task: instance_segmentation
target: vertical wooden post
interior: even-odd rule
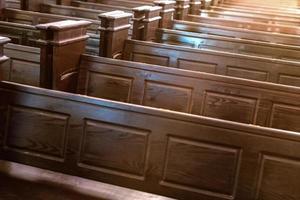
[[[172,21],[174,16],[174,11],[175,11],[174,7],[176,3],[175,1],[165,0],[157,0],[159,1],[154,1],[154,4],[157,6],[162,7],[162,10],[160,12],[160,16],[161,18],[159,24],[159,28],[170,28],[171,26]]]
[[[188,14],[190,5],[189,4],[189,0],[176,0],[175,13],[175,14],[174,18],[178,20],[182,20],[186,19],[186,18]]]
[[[159,16],[162,8],[158,6],[143,6],[139,7],[133,8],[134,15],[133,22],[133,28],[132,39],[142,40],[146,41],[155,39],[155,36],[156,30],[159,26],[160,21],[161,17]]]
[[[59,90],[63,91],[74,92],[76,91],[77,79],[77,73],[80,61],[80,57],[85,51],[86,41],[88,37],[87,32],[87,27],[92,23],[87,21],[82,21],[66,20],[64,21],[56,22],[44,24],[37,25],[36,28],[41,30],[42,39],[39,40],[41,48],[41,61],[40,82],[40,86],[46,88]]]
[[[4,45],[10,41],[10,39],[6,37],[1,37],[0,35],[0,80],[3,80],[4,78],[4,76],[2,70],[4,70],[2,64],[8,60],[9,58],[4,55]]]
[[[219,3],[219,1],[217,0],[212,0],[211,5],[213,6],[217,6]]]
[[[4,18],[3,17],[3,11],[5,7],[5,2],[7,1],[3,0],[0,0],[0,19]]]
[[[200,0],[190,0],[189,6],[190,4],[189,14],[195,15],[199,15],[200,14],[201,4],[202,4]]]
[[[70,6],[72,1],[73,0],[56,0],[56,4],[59,5],[65,5]]]
[[[99,28],[100,32],[100,40],[99,55],[104,57],[115,58],[119,58],[121,57],[125,40],[128,39],[128,33],[131,26],[128,20],[132,17],[132,13],[127,13],[123,11],[113,11],[111,12],[104,13],[99,15],[99,19],[101,20],[101,27]]]
[[[212,0],[201,0],[201,6],[202,4],[201,8],[204,9],[208,9],[212,4]]]
[[[41,4],[48,2],[45,0],[22,0],[20,1],[21,3],[21,8],[22,10],[37,11],[37,12],[41,10]]]

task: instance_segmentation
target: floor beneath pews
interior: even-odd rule
[[[0,200],[67,200],[172,200],[172,199],[160,196],[111,185],[73,176],[63,174],[37,168],[4,161],[0,161]]]

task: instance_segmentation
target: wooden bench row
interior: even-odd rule
[[[85,47],[87,22],[68,21],[37,26],[42,30],[41,49],[10,44],[0,50],[0,68],[7,59],[6,53],[16,56],[11,61],[10,69],[18,69],[18,58],[20,67],[31,67],[29,54],[40,58],[40,68],[37,64],[31,68],[41,72],[34,74],[25,69],[35,81],[39,75],[43,87],[81,93],[91,97],[31,87],[5,82],[0,82],[0,159],[21,163],[51,170],[180,199],[210,200],[223,199],[240,199],[244,200],[261,199],[298,199],[300,195],[297,189],[299,182],[299,133],[277,129],[290,130],[300,132],[299,122],[300,120],[299,87],[292,87],[176,69],[153,65],[82,55]],[[162,65],[199,67],[206,70],[221,69],[204,60],[195,60],[200,54],[204,57],[210,55],[231,55],[220,53],[172,46],[126,39],[123,58],[130,60],[140,60],[148,62],[155,62]],[[249,75],[249,70],[243,71],[233,63],[229,64],[227,72]],[[265,58],[255,57],[254,77],[264,77],[265,73],[258,74],[259,61],[263,62]],[[196,53],[187,60],[180,55],[185,51]],[[29,52],[18,57],[16,52],[20,50]],[[244,60],[252,57],[230,54]],[[97,98],[101,97],[126,103],[119,103]],[[272,129],[252,125],[248,123],[276,128]],[[6,38],[0,38],[2,44],[9,42]],[[220,120],[221,119],[241,122],[246,124]],[[280,63],[285,61],[274,60],[274,63]],[[216,118],[201,117],[195,115],[202,115]],[[187,113],[164,110],[168,109]],[[298,63],[284,62],[293,65]],[[287,77],[279,76],[281,80]],[[127,103],[140,104],[138,106]]]
[[[216,19],[212,18],[206,18],[190,15],[189,14],[188,20],[201,23],[197,24],[188,24],[183,25],[175,21],[173,28],[181,27],[181,30],[190,31],[200,31],[212,34],[218,33],[227,36],[242,38],[252,39],[256,38],[259,40],[288,44],[297,44],[298,40],[298,36],[285,35],[288,34],[298,34],[299,30],[295,27],[283,26],[267,26],[267,28],[262,28],[263,24],[250,24],[245,22],[237,23],[232,23],[232,21]],[[49,12],[54,14],[58,14],[62,15],[67,14],[83,18],[97,19],[98,17],[97,13],[101,13],[100,11],[90,10],[81,10],[83,9],[66,6],[61,6],[46,4],[42,4],[41,8],[42,7],[45,12]],[[159,15],[163,16],[159,27],[170,27],[170,22],[167,21],[171,20],[171,13],[166,16],[164,14],[168,8],[165,8]],[[95,21],[90,21],[94,24],[92,29],[95,33],[96,30],[96,26],[99,26],[99,22]],[[140,39],[139,33],[134,32],[133,39]],[[8,9],[8,13],[6,18],[11,18],[16,15],[8,15],[12,11]],[[233,27],[230,28],[224,26],[220,26],[220,23],[224,25],[225,21],[227,26],[229,25]],[[253,30],[248,31],[241,28],[246,27]],[[139,29],[139,22],[134,29]],[[153,39],[153,36],[150,36],[145,39]],[[155,32],[150,30],[145,31],[148,33]],[[139,16],[139,9],[137,9],[137,16]],[[22,19],[16,19],[10,21],[17,21]],[[190,27],[192,26],[197,26],[197,29]],[[49,16],[46,18],[53,18],[53,16]],[[278,32],[280,34],[274,34],[274,32]],[[267,31],[272,33],[263,32],[261,31]],[[295,39],[288,39],[293,38]]]
[[[179,70],[172,68],[190,69],[194,70],[198,67],[208,70],[212,70],[216,64],[205,63],[204,59],[215,60],[209,51],[201,57],[193,49],[187,48],[187,52],[191,51],[188,58],[180,48],[170,46],[172,50],[154,43],[128,40],[126,44],[124,58],[127,60],[147,62],[149,60],[161,65],[168,65],[173,68],[114,60],[99,59],[81,55],[84,50],[84,31],[80,31],[81,34],[65,39],[63,33],[67,33],[64,29],[65,23],[41,25],[42,29],[54,31],[54,35],[62,37],[60,42],[59,37],[54,41],[46,38],[41,49],[40,65],[30,65],[30,61],[23,61],[23,65],[17,62],[17,51],[11,52],[15,60],[2,69],[7,69],[6,74],[10,74],[8,80],[21,80],[25,83],[37,83],[40,79],[40,86],[55,89],[72,92],[77,92],[93,96],[131,103],[208,116],[245,123],[257,124],[263,126],[299,131],[299,115],[298,88],[240,79],[197,72]],[[293,80],[294,74],[288,75],[284,74],[288,71],[297,73],[298,68],[292,69],[287,65],[280,71],[275,71],[275,65],[270,65],[268,73],[263,72],[259,67],[260,60],[258,57],[252,65],[259,66],[251,71],[229,63],[225,68],[227,72],[236,75],[252,76],[256,79],[260,77],[275,75],[282,83],[291,84],[296,83],[297,79]],[[75,30],[81,30],[87,25],[83,22],[79,28],[74,21]],[[183,56],[177,60],[173,60],[175,54]],[[247,58],[242,56],[239,62],[244,63]],[[222,64],[214,69],[222,72]],[[284,112],[290,108],[289,114]],[[38,56],[38,51],[33,52]],[[22,71],[26,71],[26,77]],[[261,66],[268,67],[263,63]],[[77,81],[79,72],[79,83]],[[63,43],[68,40],[68,44]],[[196,59],[200,59],[197,64]],[[172,65],[177,62],[177,66]],[[180,50],[175,52],[176,48]],[[51,55],[53,51],[57,52]],[[83,70],[78,72],[79,68]]]
[[[115,57],[115,55],[124,52],[123,59],[154,64],[195,71],[199,71],[250,79],[298,86],[300,85],[299,80],[300,75],[298,74],[299,64],[295,62],[284,60],[269,58],[265,58],[257,56],[250,56],[235,54],[235,52],[229,53],[217,51],[213,51],[204,49],[193,49],[181,47],[177,47],[170,45],[156,44],[154,43],[126,40],[127,37],[123,37],[123,41],[120,40],[120,35],[113,33],[113,38],[119,37],[118,43],[112,42],[108,49],[113,51],[110,57]],[[255,44],[255,48],[261,50],[261,52],[257,52],[268,56],[272,56],[272,52],[280,58],[298,59],[298,48],[296,47],[285,50],[283,45],[277,45],[268,46],[262,43],[261,47],[257,44]],[[251,50],[252,43],[250,41],[248,52],[252,53],[256,50]],[[242,50],[247,51],[245,44],[241,44]],[[184,36],[183,40],[189,37],[188,36]],[[120,45],[118,46],[113,46],[113,44]],[[192,36],[193,39],[198,36]],[[123,44],[125,44],[125,48],[123,48]],[[231,46],[232,50],[235,46]]]
[[[272,199],[283,197],[297,200],[300,196],[299,190],[294,190],[299,183],[299,155],[300,141],[298,133],[284,131],[240,124],[209,118],[119,103],[49,90],[23,86],[10,83],[0,82],[0,128],[1,160],[7,160],[83,177],[117,185],[172,197],[179,199],[239,199],[248,200],[264,198]]]
[[[237,28],[233,29],[227,28],[223,26],[212,26],[204,27],[200,28],[198,23],[194,23],[178,21],[174,21],[173,28],[188,31],[201,31],[205,33],[210,33],[214,34],[215,31],[222,29],[222,32],[217,33],[227,36],[235,35],[235,37],[242,38],[252,39],[253,40],[259,37],[256,35],[260,33],[261,37],[258,39],[264,40],[268,40],[274,42],[291,43],[295,44],[294,41],[299,39],[297,35],[292,37],[296,39],[290,40],[290,35],[280,34],[276,34],[274,37],[274,34],[262,32],[252,31],[247,31]],[[47,21],[52,21],[57,20],[62,18],[51,15],[44,14],[40,15],[34,14],[31,12],[26,11],[22,12],[10,9],[6,9],[6,16],[7,20],[11,21],[15,21],[17,22],[26,19],[21,19],[28,15],[28,19],[30,16],[34,16],[31,23],[34,23],[34,21],[38,21],[38,17],[39,18],[47,19]],[[88,52],[95,52],[92,54],[97,54],[99,43],[99,36],[92,34],[92,38],[90,40],[88,48],[93,49]],[[140,39],[145,39],[154,38],[154,31],[151,32],[151,28],[143,33],[153,33],[143,37],[137,36],[133,36],[133,38]],[[24,37],[18,40],[23,41],[28,41],[30,42],[17,43],[21,44],[30,44],[35,38],[30,38],[28,39]],[[1,35],[11,34],[16,33],[10,29],[6,32],[4,28]],[[18,37],[29,35],[35,35],[30,33],[25,35],[22,30]],[[278,46],[283,47],[282,45],[277,45],[272,43],[270,44],[266,44],[266,46]],[[250,50],[254,53],[257,51],[262,52],[260,48]],[[95,26],[100,24],[100,22],[92,21]],[[243,40],[237,39],[236,42],[240,43]],[[181,41],[189,41],[188,39],[184,39]],[[232,37],[227,39],[233,41]],[[268,52],[265,52],[264,55],[268,55]],[[136,25],[137,29],[139,29],[139,25]],[[288,53],[289,57],[293,56],[289,53]],[[156,40],[160,42],[160,38]],[[282,57],[286,57],[284,54]],[[13,29],[16,27],[12,27]],[[247,43],[246,41],[243,42]],[[293,49],[293,47],[290,48]]]

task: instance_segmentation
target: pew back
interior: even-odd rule
[[[252,30],[240,28],[227,27],[225,26],[211,24],[207,24],[192,22],[185,21],[173,20],[173,24],[172,29],[185,31],[203,33],[215,35],[225,36],[252,40],[265,41],[275,43],[283,44],[300,45],[300,36],[298,35],[285,34],[277,33],[273,33],[261,31]]]
[[[235,77],[282,84],[296,86],[300,86],[299,62],[287,61],[277,59],[273,59],[255,56],[245,55],[233,53],[214,51],[207,49],[196,49],[156,43],[132,40],[127,40],[124,47],[123,58],[125,60],[148,63],[153,64],[175,68],[210,73]]]
[[[300,124],[298,123],[300,119],[300,88],[296,87],[290,87],[279,85],[234,78],[194,72],[138,63],[128,62],[84,55],[81,60],[78,85],[78,93],[91,96],[147,106],[161,108],[211,117],[244,123],[295,131],[300,132]]]
[[[243,54],[261,56],[265,57],[281,59],[298,61],[300,58],[300,46],[278,44],[260,41],[251,40],[221,36],[198,33],[188,32],[175,30],[165,29],[157,29],[156,37],[155,41],[159,43],[170,44],[185,46],[202,49],[207,49],[221,51]]]
[[[290,132],[245,125],[172,112],[129,105],[48,90],[21,86],[2,82],[0,86],[0,155],[2,159],[39,167],[122,186],[181,199],[209,200],[218,199],[237,199],[250,200],[263,197],[270,199],[284,195],[285,198],[296,199],[300,198],[300,192],[296,189],[300,182],[299,153],[300,143],[299,134]]]

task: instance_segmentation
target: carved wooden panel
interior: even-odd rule
[[[244,69],[239,67],[233,66],[227,66],[227,71],[226,75],[230,76],[243,78],[255,80],[262,81],[268,81],[269,79],[269,72],[261,70],[254,70]],[[284,85],[291,85],[288,83]]]
[[[191,88],[184,88],[181,86],[173,85],[169,85],[165,83],[161,82],[161,83],[157,82],[147,81],[145,83],[145,88],[142,105],[154,107],[162,108],[184,112],[190,112],[192,104],[192,99],[193,89]]]
[[[129,102],[130,98],[133,79],[130,77],[125,77],[113,75],[97,73],[95,72],[90,72],[89,74],[88,81],[89,89],[86,93],[86,95],[99,97],[102,98],[108,98],[108,99],[120,101],[125,102]],[[117,93],[115,92],[118,91]]]
[[[218,93],[207,91],[204,98],[201,115],[217,118],[241,122],[249,124],[255,123],[256,119],[255,120],[257,109],[258,103],[257,99],[253,98],[246,97],[227,94]]]
[[[121,126],[116,124],[111,124],[87,119],[85,120],[84,131],[81,143],[81,148],[78,163],[80,167],[94,170],[109,174],[131,178],[140,179],[144,179],[148,161],[150,130],[137,129],[132,127]]]
[[[265,154],[261,154],[260,166],[257,189],[256,194],[256,199],[296,199],[300,198],[300,190],[290,187],[296,183],[300,178],[300,162],[299,158],[291,158],[271,155]]]
[[[198,62],[182,59],[178,59],[177,62],[178,62],[177,67],[181,69],[185,69],[195,71],[205,72],[210,73],[216,73],[216,70],[217,64],[212,61],[210,63],[208,62]]]
[[[0,70],[4,72],[4,80],[8,80],[14,82],[31,85],[35,86],[39,86],[40,76],[40,50],[37,48],[11,44],[9,44],[5,46],[4,51],[5,55],[7,55],[11,59],[3,65],[3,69]]]
[[[281,74],[279,75],[279,79],[278,83],[287,85],[298,86],[300,85],[300,76],[291,75],[289,74],[290,75],[286,74]]]
[[[137,53],[133,52],[132,55],[132,60],[136,61],[134,62],[139,62],[152,64],[168,66],[169,64],[169,58],[164,56],[158,56],[154,58],[156,59],[153,59],[153,55],[150,54],[150,55],[145,54],[141,53]]]
[[[294,131],[300,132],[300,107],[298,106],[288,105],[286,104],[274,103],[272,109],[272,111],[270,119],[270,127],[281,129],[286,129]]]
[[[240,161],[241,155],[240,149],[232,147],[229,147],[184,139],[170,136],[168,139],[168,143],[163,176],[163,180],[161,184],[167,187],[176,188],[183,190],[195,192],[200,194],[204,194],[225,199],[235,195],[237,183],[239,176]],[[179,154],[182,159],[177,159]]]
[[[31,155],[35,157],[41,157],[47,159],[51,159],[62,162],[64,160],[66,148],[66,141],[68,125],[68,120],[69,116],[65,114],[41,110],[34,108],[18,106],[10,106],[9,111],[7,117],[5,138],[4,139],[4,148],[13,151],[24,154]]]

